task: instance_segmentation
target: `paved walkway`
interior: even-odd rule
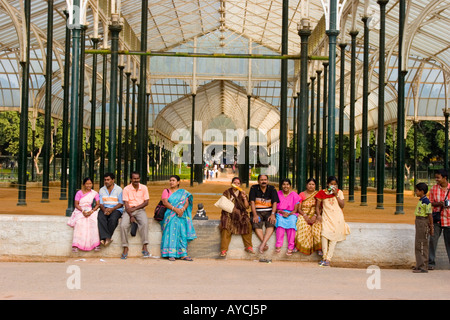
[[[450,298],[450,270],[437,270],[424,274],[413,274],[410,270],[386,269],[368,269],[322,268],[315,263],[297,262],[283,262],[263,263],[256,260],[250,261],[201,259],[191,262],[177,261],[173,262],[163,259],[153,259],[131,258],[126,260],[93,258],[84,260],[70,259],[64,262],[37,262],[0,262],[0,299],[100,299],[136,299],[191,300],[195,305],[195,300],[299,300],[348,299],[364,300],[389,299],[420,299],[433,300]]]

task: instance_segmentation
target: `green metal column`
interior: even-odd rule
[[[122,25],[120,23],[118,14],[111,14],[111,21],[109,26],[109,30],[111,34],[111,68],[110,91],[109,121],[109,130],[108,153],[108,171],[116,174],[117,148],[117,115],[118,103],[117,99],[118,81],[118,60],[119,38],[119,34],[122,29]]]
[[[378,0],[377,2],[380,6],[380,27],[379,50],[379,82],[378,105],[378,137],[377,168],[377,209],[384,209],[383,203],[384,199],[385,167],[385,138],[384,115],[385,91],[384,93],[385,85],[385,28],[386,8],[386,4],[390,1],[386,0]]]
[[[125,133],[124,156],[124,186],[128,186],[129,166],[129,146],[130,138],[129,140],[130,132],[129,134],[130,126],[130,101],[131,79],[131,73],[128,69],[125,73],[126,75],[126,85],[127,91],[126,89],[125,116]]]
[[[77,188],[77,172],[78,168],[77,164],[78,158],[77,159],[78,147],[78,125],[79,91],[80,65],[80,41],[81,27],[76,23],[72,31],[72,70],[71,93],[70,130],[70,141],[69,164],[70,175],[69,176],[68,203],[68,207],[66,210],[66,216],[70,216],[74,209],[74,200]],[[79,0],[73,0],[74,7],[79,7]],[[78,15],[75,15],[75,19],[77,19]]]
[[[248,172],[250,165],[250,149],[250,140],[249,133],[250,135],[251,114],[251,95],[247,95],[247,133],[245,136],[245,171],[243,171],[248,173]],[[247,188],[249,187],[250,181],[249,176],[250,175],[247,174],[243,175],[244,180],[243,183],[245,182]]]
[[[130,153],[131,157],[130,161],[131,163],[131,167],[130,172],[132,172],[136,170],[136,89],[137,83],[136,85],[137,80],[136,78],[132,78],[133,88],[132,92],[132,96],[131,125],[131,140]]]
[[[354,202],[355,175],[356,156],[355,147],[355,114],[356,92],[356,85],[355,81],[356,77],[356,37],[359,32],[354,30],[350,32],[351,38],[351,63],[350,98],[350,116],[349,139],[349,202]]]
[[[340,92],[339,115],[339,138],[338,161],[338,185],[339,189],[343,190],[344,175],[343,171],[344,155],[344,121],[345,99],[345,54],[345,49],[347,45],[346,43],[340,43],[339,46],[341,51],[340,55],[341,59],[340,68]]]
[[[52,92],[52,75],[53,53],[53,0],[48,0],[47,7],[47,36],[46,57],[45,80],[45,102],[44,125],[43,163],[42,190],[42,197],[41,202],[45,203],[49,202],[49,181],[50,169],[51,137],[51,114]],[[55,157],[52,161],[56,161]]]
[[[34,162],[35,150],[36,130],[33,130],[33,125],[32,128],[32,140],[31,157],[32,162],[31,165],[31,178],[34,183],[36,180],[36,176],[34,167],[35,167],[33,163]]]
[[[324,68],[323,101],[322,127],[322,152],[321,157],[322,155],[321,163],[322,167],[321,168],[321,187],[324,189],[326,186],[326,181],[329,174],[327,171],[327,117],[328,89],[328,69],[329,63],[323,63]]]
[[[281,187],[281,180],[288,177],[288,171],[287,142],[288,138],[287,131],[288,127],[287,120],[287,111],[288,73],[288,61],[284,59],[281,62],[281,79],[280,102],[280,141],[279,174],[280,189]],[[281,46],[281,54],[284,55],[288,53],[288,40],[289,16],[288,18],[289,10],[289,0],[283,0],[282,4],[282,23]]]
[[[190,186],[192,187],[194,183],[194,153],[195,149],[194,145],[195,139],[195,99],[196,95],[192,93],[192,106],[191,127],[191,135],[190,156],[190,166],[191,164],[190,173]]]
[[[79,92],[78,125],[78,144],[77,153],[78,159],[77,166],[78,164],[77,177],[77,187],[81,187],[82,181],[83,180],[82,173],[84,154],[83,150],[84,126],[84,102],[85,92],[84,94],[85,86],[85,46],[87,25],[81,25],[80,42],[80,63]]]
[[[320,185],[321,169],[320,144],[320,132],[321,127],[320,120],[321,113],[320,115],[320,110],[321,94],[320,96],[321,90],[321,75],[322,71],[321,70],[317,70],[316,72],[317,76],[317,96],[316,103],[317,101],[316,108],[316,138],[315,165],[316,188],[318,190]]]
[[[155,160],[156,162],[155,154],[156,150],[155,145],[152,141],[151,143],[151,150],[152,158],[151,156],[152,177],[152,181],[156,181],[156,175]]]
[[[53,181],[56,181],[56,155],[57,153],[56,148],[57,130],[57,123],[59,122],[54,120],[54,129],[52,134],[53,136],[53,151],[52,149],[53,155]]]
[[[336,40],[340,30],[337,30],[337,0],[334,1],[330,1],[329,11],[330,15],[330,25],[329,30],[326,31],[329,41],[329,66],[328,77],[329,81],[328,90],[331,94],[327,94],[328,100],[328,136],[327,147],[328,145],[327,154],[327,176],[335,176],[335,170],[336,161],[335,152],[335,119],[336,107],[335,102],[336,80]]]
[[[148,181],[149,167],[148,169],[149,149],[149,143],[148,145],[149,139],[149,129],[148,131],[149,125],[150,104],[151,99],[150,98],[150,92],[146,92],[146,105],[145,126],[145,153],[144,170],[146,178],[146,181]]]
[[[447,109],[444,109],[445,125],[445,137],[444,156],[444,167],[448,172],[449,162],[448,152],[449,146],[449,113]]]
[[[67,200],[67,171],[68,149],[69,123],[70,86],[69,80],[70,74],[70,36],[71,32],[68,26],[68,12],[64,9],[64,13],[66,17],[66,29],[65,40],[64,63],[64,71],[63,94],[63,120],[62,131],[62,151],[61,174],[61,179],[60,196],[59,200]]]
[[[296,166],[297,162],[297,115],[298,105],[297,101],[297,97],[296,93],[293,97],[293,129],[292,127],[293,131],[292,155],[293,161],[292,180],[292,184],[293,186],[297,186]]]
[[[315,78],[316,77],[312,76],[310,78],[311,82],[310,99],[310,139],[309,160],[310,165],[309,170],[309,175],[308,179],[314,176],[314,147],[315,149],[314,140],[314,129],[315,127],[314,123],[315,109],[314,103],[315,105],[315,97],[314,93],[315,87]]]
[[[307,82],[306,87],[306,102],[307,100],[306,107],[306,129],[307,149],[307,155],[311,150],[309,133],[310,132],[309,125],[309,120],[310,116],[309,114],[310,110],[309,101],[310,101],[309,96],[310,86],[310,82]],[[308,179],[310,167],[313,164],[308,160],[310,160],[308,156],[307,157],[307,162],[306,179]]]
[[[308,25],[303,26],[298,32],[301,39],[301,47],[300,56],[301,60],[300,73],[300,85],[299,106],[298,110],[299,116],[297,135],[298,135],[297,141],[298,157],[297,178],[298,176],[297,185],[297,190],[304,190],[304,185],[307,179],[307,151],[308,143],[307,139],[308,129],[307,88],[308,66],[308,41],[311,31]]]
[[[361,174],[360,178],[361,188],[361,206],[367,206],[367,190],[368,186],[369,164],[369,143],[368,120],[368,103],[369,65],[369,32],[368,21],[369,17],[365,16],[362,19],[364,26],[364,34],[363,67],[363,83],[362,106],[362,131],[361,154]]]
[[[97,65],[98,55],[93,53],[92,72],[92,94],[90,104],[91,102],[91,112],[90,135],[90,141],[89,164],[89,177],[95,180],[95,145],[96,137],[95,139],[96,123],[96,115],[97,95],[96,97],[97,89]],[[100,38],[91,38],[93,44],[93,48],[97,49]]]
[[[147,128],[145,126],[146,122],[145,117],[148,117],[148,113],[145,114],[147,109],[146,104],[147,74],[147,56],[143,55],[140,58],[140,69],[138,97],[138,107],[137,130],[137,143],[136,147],[137,151],[137,170],[140,174],[141,179],[141,183],[146,184],[147,182],[147,176],[146,163],[147,159],[146,142],[148,139]],[[141,52],[147,52],[147,32],[148,10],[148,0],[142,0],[141,27]]]
[[[413,174],[414,180],[413,187],[417,182],[417,163],[418,165],[417,158],[418,154],[417,145],[417,135],[419,128],[419,121],[415,120],[413,122],[414,135],[413,140],[414,138],[414,149],[413,147],[414,157]]]
[[[118,107],[118,135],[117,142],[118,140],[117,157],[117,173],[116,177],[117,181],[116,180],[117,185],[121,186],[122,177],[121,179],[122,173],[122,142],[123,120],[123,88],[124,70],[124,66],[120,64],[119,69],[119,84]]]
[[[101,136],[100,153],[99,180],[99,184],[102,184],[105,171],[106,146],[106,93],[107,71],[107,57],[105,54],[103,57],[103,68],[102,91],[102,101],[101,124]]]
[[[31,0],[24,0],[24,1],[26,36],[26,42],[25,55],[20,63],[22,71],[21,102],[20,124],[19,139],[18,168],[18,206],[26,206],[26,194],[27,172],[27,159],[28,137],[28,132],[29,88],[29,73],[30,63],[29,59],[30,49],[30,34],[31,18],[30,14],[31,10]]]

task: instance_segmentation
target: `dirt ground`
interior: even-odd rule
[[[176,308],[172,310],[172,314],[183,315],[186,308],[204,306],[206,300],[225,300],[225,306],[218,314],[225,314],[229,307],[226,300],[257,300],[268,304],[272,300],[342,300],[429,299],[433,300],[448,299],[450,292],[448,281],[449,270],[436,270],[424,275],[413,274],[409,269],[388,269],[376,270],[339,268],[321,268],[314,262],[293,262],[275,261],[271,263],[261,263],[256,260],[242,261],[234,260],[196,259],[192,262],[175,261],[171,262],[164,259],[107,259],[91,258],[87,259],[69,258],[64,261],[54,262],[0,262],[0,300],[31,300],[35,299],[52,300],[115,300],[149,299],[153,301],[160,300],[181,300]],[[385,193],[384,210],[376,209],[376,194],[370,193],[368,199],[368,206],[360,207],[360,195],[357,191],[354,203],[346,202],[344,213],[348,222],[414,224],[414,208],[418,200],[410,194],[405,194],[405,214],[395,215],[395,194]],[[51,186],[50,203],[41,203],[42,187],[30,184],[27,189],[26,206],[17,206],[18,191],[14,188],[0,187],[1,214],[48,215],[65,215],[68,200],[59,200],[59,186]],[[209,181],[191,188],[188,181],[182,181],[181,187],[193,192],[195,209],[202,202],[210,219],[218,219],[220,214],[214,203],[220,195],[231,183],[227,181]],[[150,203],[147,213],[150,218],[167,182],[149,183]],[[276,307],[269,304],[268,315],[276,311]],[[347,198],[349,192],[343,192]],[[322,286],[327,283],[327,290]],[[79,287],[72,287],[78,283]]]
[[[346,222],[378,223],[397,223],[414,224],[414,209],[418,200],[411,192],[405,192],[404,201],[404,214],[395,214],[396,206],[395,208],[396,198],[395,193],[384,193],[384,209],[376,209],[376,192],[368,192],[368,206],[360,206],[360,191],[355,191],[354,202],[348,202],[348,191],[344,189],[344,195],[346,199],[344,211]],[[60,188],[56,185],[51,185],[50,190],[50,203],[41,203],[42,191],[42,187],[36,183],[29,183],[27,187],[26,198],[27,206],[17,206],[18,190],[15,188],[0,186],[0,204],[1,202],[0,214],[50,215],[60,215],[64,216],[68,205],[68,200],[59,200],[60,194]],[[210,220],[220,219],[220,212],[214,205],[224,190],[230,186],[230,179],[219,179],[221,180],[206,181],[202,184],[191,187],[189,181],[182,181],[180,186],[186,189],[193,194],[194,202],[193,215],[195,215],[198,203],[203,203],[207,215]],[[160,199],[161,194],[164,188],[168,186],[168,182],[149,182],[148,186],[150,197],[150,202],[146,211],[149,217],[153,217],[153,211]],[[95,185],[94,189],[98,191],[99,187]],[[243,188],[245,189],[248,194],[248,188]]]
[[[207,305],[204,300],[227,300],[233,304],[247,303],[239,300],[255,300],[253,304],[269,304],[269,308],[264,315],[274,314],[277,308],[270,304],[270,300],[295,300],[299,303],[304,300],[387,300],[446,300],[450,295],[450,286],[447,280],[450,274],[449,270],[437,270],[424,274],[413,274],[410,270],[376,269],[321,268],[316,263],[276,261],[272,263],[260,263],[256,261],[219,260],[211,259],[196,259],[192,262],[175,261],[171,262],[164,259],[93,259],[70,259],[61,263],[26,263],[14,262],[0,263],[0,300],[34,299],[45,300],[128,300],[133,299],[154,301],[159,300],[180,300],[179,308],[171,309],[171,314],[182,316],[184,308],[192,305],[198,307]],[[117,312],[116,308],[101,308],[102,315],[108,309]],[[225,303],[224,315],[229,307]]]

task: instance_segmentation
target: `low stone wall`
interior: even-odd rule
[[[58,259],[63,260],[69,257],[92,257],[105,258],[120,257],[122,250],[120,243],[120,233],[117,229],[113,237],[113,243],[99,252],[85,252],[71,253],[71,246],[73,229],[66,224],[68,218],[63,216],[27,215],[0,215],[0,260],[51,260]],[[346,240],[337,244],[333,260],[333,266],[352,267],[366,267],[372,265],[390,268],[409,268],[415,264],[414,249],[414,239],[415,233],[413,225],[400,224],[358,223],[348,223],[351,229],[351,233]],[[205,258],[216,259],[220,250],[219,220],[194,220],[194,225],[198,238],[191,242],[188,249],[189,255],[194,258]],[[268,244],[270,249],[263,254],[252,255],[244,251],[241,236],[233,236],[230,244],[227,259],[249,259],[253,260],[262,258],[275,260],[298,261],[318,261],[320,257],[315,253],[309,256],[299,253],[295,253],[291,256],[286,256],[286,242],[280,254],[274,254],[275,240],[274,234]],[[149,237],[149,248],[152,256],[160,256],[161,227],[159,223],[150,218]],[[129,257],[141,257],[141,244],[139,234],[135,238],[129,235]],[[439,269],[448,269],[449,265],[442,239],[439,244],[437,264]],[[253,242],[255,249],[260,244],[259,240],[254,233]]]

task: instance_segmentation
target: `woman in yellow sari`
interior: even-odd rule
[[[316,186],[316,181],[312,177],[306,181],[306,190],[300,193],[301,202],[299,208],[299,216],[297,220],[296,247],[298,251],[306,255],[310,255],[317,250],[318,255],[322,256],[321,245],[321,222],[317,220],[316,209],[316,202],[315,195],[319,192],[315,190]]]

